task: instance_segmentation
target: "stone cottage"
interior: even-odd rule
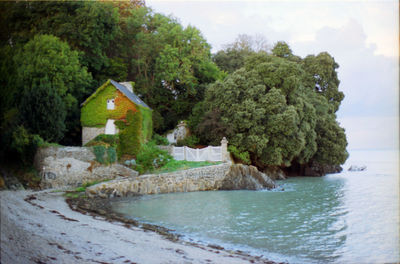
[[[141,125],[141,136],[144,142],[145,141],[151,138],[152,128],[152,109],[133,92],[133,82],[123,82],[119,83],[110,79],[101,86],[89,97],[81,104],[82,144],[84,145],[97,136],[101,134],[105,134],[114,135],[119,133],[118,122],[124,122],[126,125],[126,118],[128,111],[140,114],[141,124],[128,124],[131,125]]]

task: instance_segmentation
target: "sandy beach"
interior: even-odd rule
[[[13,263],[272,263],[262,259],[240,255],[230,252],[209,247],[188,245],[184,242],[173,242],[156,233],[148,231],[135,227],[128,227],[119,222],[108,222],[102,217],[94,217],[71,210],[65,200],[63,193],[46,190],[37,192],[31,191],[0,191],[1,207],[1,257],[0,262],[4,264]]]

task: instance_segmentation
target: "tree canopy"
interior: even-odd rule
[[[322,53],[315,57],[309,56],[302,60],[292,54],[289,46],[285,43],[279,42],[272,50],[272,55],[265,52],[254,53],[246,57],[244,66],[221,80],[210,85],[206,93],[205,104],[209,113],[220,113],[220,126],[225,126],[229,128],[228,141],[240,151],[249,153],[253,163],[260,167],[273,166],[288,167],[294,164],[307,164],[313,162],[317,162],[321,164],[338,165],[343,163],[348,155],[346,149],[347,143],[344,131],[336,121],[335,111],[344,95],[338,91],[338,83],[336,71],[337,65],[329,54]],[[198,130],[208,123],[207,113],[197,125]],[[211,126],[208,134],[220,135]],[[315,79],[316,73],[320,73],[319,77]],[[315,89],[322,85],[323,89]]]
[[[135,81],[135,92],[153,109],[154,125],[156,132],[162,133],[176,125],[179,120],[187,119],[194,105],[204,99],[204,92],[208,84],[225,76],[211,59],[211,48],[198,29],[192,26],[183,27],[175,18],[156,13],[144,6],[143,1],[90,1],[83,2],[0,2],[0,53],[3,58],[0,65],[0,81],[2,92],[0,122],[2,127],[12,123],[13,127],[2,131],[3,138],[8,138],[5,134],[11,135],[16,127],[24,126],[24,133],[37,133],[38,129],[33,129],[33,122],[21,117],[21,111],[25,111],[28,106],[21,107],[21,102],[34,103],[33,99],[27,100],[30,93],[38,95],[44,92],[41,86],[50,91],[43,96],[54,99],[53,105],[58,105],[60,97],[66,116],[63,132],[55,137],[46,137],[46,139],[70,145],[79,145],[80,141],[79,104],[109,78],[119,81]]]
[[[239,156],[250,157],[252,163],[260,167],[271,166],[289,167],[294,164],[309,164],[315,162],[323,164],[342,164],[347,158],[345,133],[336,120],[336,113],[344,96],[339,90],[339,82],[336,70],[339,66],[331,55],[326,52],[301,58],[294,54],[286,42],[277,42],[271,50],[264,37],[242,35],[215,54],[211,55],[211,47],[198,29],[192,26],[183,26],[176,18],[159,14],[144,5],[144,0],[131,1],[45,2],[18,1],[14,2],[0,2],[0,88],[3,96],[0,100],[1,155],[12,150],[21,153],[40,138],[69,145],[77,145],[81,143],[80,104],[103,83],[108,79],[135,82],[135,93],[153,109],[153,122],[155,132],[162,134],[177,125],[178,121],[187,119],[195,135],[205,144],[218,144],[225,135]]]

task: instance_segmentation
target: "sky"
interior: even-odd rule
[[[339,65],[338,76],[341,82],[339,88],[346,95],[337,114],[341,126],[345,128],[349,144],[347,149],[398,149],[399,144],[399,9],[397,0],[364,0],[360,1],[344,0],[255,0],[251,1],[215,0],[196,1],[192,0],[146,0],[146,4],[156,12],[171,15],[179,20],[183,26],[192,25],[199,29],[212,48],[213,53],[223,48],[225,44],[232,43],[239,34],[263,35],[271,47],[278,41],[284,41],[289,44],[294,54],[304,57],[310,54],[316,54],[326,51],[333,56]]]

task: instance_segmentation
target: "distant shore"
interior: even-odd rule
[[[69,263],[73,262],[80,263],[275,263],[265,259],[223,250],[217,247],[209,247],[186,243],[180,241],[174,242],[159,234],[117,221],[107,221],[104,217],[87,215],[71,210],[61,192],[52,192],[47,190],[38,192],[30,191],[0,191],[1,205],[1,263]]]

